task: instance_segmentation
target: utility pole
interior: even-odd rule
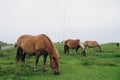
[[[66,20],[66,0],[64,0],[64,17],[63,30],[63,42],[64,44],[65,36],[65,32]]]

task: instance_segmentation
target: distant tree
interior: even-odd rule
[[[2,41],[0,41],[0,46],[4,46],[8,44],[7,43]]]

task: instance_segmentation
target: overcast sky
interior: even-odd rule
[[[81,41],[90,40],[95,40],[101,43],[110,42],[120,42],[120,0],[0,0],[0,41],[2,41],[10,43],[15,43],[18,37],[23,34],[29,34],[34,35],[43,34],[47,34],[51,39],[51,40],[55,42],[65,40],[69,38],[74,39],[80,39]]]

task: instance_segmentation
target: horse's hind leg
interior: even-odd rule
[[[44,71],[47,71],[46,64],[46,62],[48,54],[45,54],[44,57],[42,68]]]
[[[16,56],[16,60],[17,64],[20,59],[19,47],[18,49],[17,47]]]
[[[24,52],[22,52],[21,57],[21,61],[24,65],[25,61],[26,53]]]

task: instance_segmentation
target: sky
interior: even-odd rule
[[[40,34],[44,34],[48,35],[53,42],[57,42],[62,41],[68,39],[80,39],[82,42],[86,40],[95,40],[101,43],[116,42],[120,42],[120,36],[119,38],[120,32],[120,0],[0,0],[0,41],[6,42],[9,43],[14,43],[16,42],[18,37],[24,34],[36,35]]]

